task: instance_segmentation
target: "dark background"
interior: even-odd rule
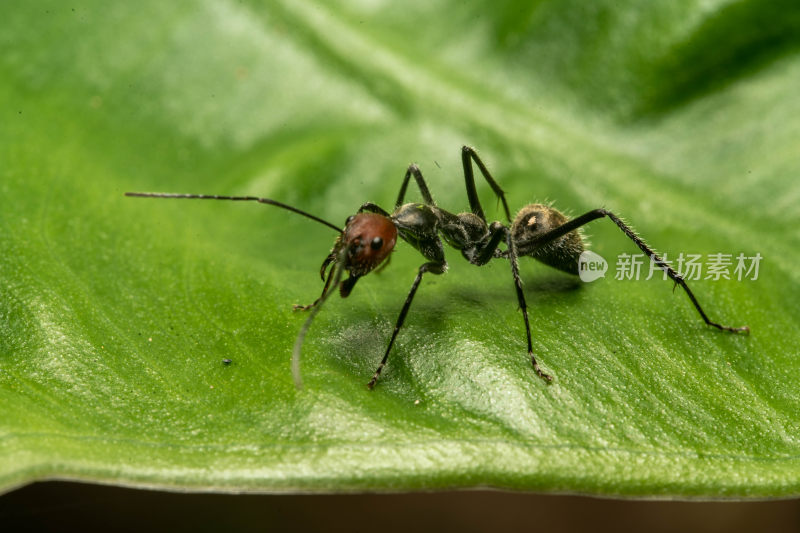
[[[367,531],[384,533],[414,531],[546,531],[550,533],[563,531],[734,532],[800,532],[800,500],[749,502],[683,502],[612,500],[578,496],[558,496],[481,490],[475,491],[399,494],[311,495],[242,495],[173,493],[64,482],[48,482],[29,485],[0,497],[0,531],[7,533],[19,531],[314,531]]]

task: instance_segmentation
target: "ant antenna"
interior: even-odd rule
[[[265,204],[276,206],[301,215],[325,225],[340,233],[344,232],[339,227],[321,218],[289,205],[270,199],[251,196],[226,196],[214,195],[192,194],[160,193],[130,192],[126,192],[124,196],[135,197],[162,198],[197,199],[226,200],[239,201],[254,201]]]
[[[300,368],[300,358],[302,345],[305,337],[315,316],[319,311],[324,303],[335,290],[327,290],[313,306],[297,337],[293,350],[291,368],[296,388],[299,390],[303,390],[303,383]],[[332,289],[338,288],[342,277],[342,272],[345,270],[343,266],[350,249],[349,245],[343,247],[337,256],[334,265],[335,272],[332,285]]]

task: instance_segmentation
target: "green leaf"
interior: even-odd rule
[[[0,488],[53,478],[190,490],[321,491],[426,489],[481,486],[633,496],[774,497],[800,494],[799,302],[800,142],[800,12],[793,2],[521,2],[514,0],[464,7],[460,2],[281,2],[34,2],[0,7],[0,103],[0,403]],[[762,255],[758,279],[700,279],[689,283],[712,320],[753,330],[750,336],[723,333],[704,325],[683,292],[664,280],[614,280],[617,256],[639,251],[608,219],[587,226],[594,251],[610,261],[606,277],[589,284],[525,258],[521,266],[538,360],[555,379],[549,386],[536,376],[526,355],[524,330],[507,261],[475,269],[450,248],[448,274],[425,276],[377,388],[366,390],[423,257],[401,242],[387,270],[361,280],[349,299],[331,298],[317,316],[303,345],[304,390],[295,390],[290,369],[292,348],[305,317],[290,308],[319,296],[318,268],[336,237],[330,229],[279,209],[246,203],[125,198],[126,190],[259,195],[290,203],[339,224],[366,200],[391,208],[408,163],[418,162],[439,205],[455,212],[468,209],[459,152],[462,143],[476,146],[515,207],[547,199],[574,215],[602,206],[622,216],[670,260],[681,254]],[[479,190],[489,218],[501,219],[490,189],[481,180]]]

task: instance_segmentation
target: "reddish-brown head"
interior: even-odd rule
[[[396,244],[397,236],[397,230],[393,222],[388,217],[373,213],[359,213],[348,218],[344,232],[341,238],[341,244],[349,248],[348,256],[344,268],[350,272],[351,276],[358,277],[365,275],[374,269],[387,259]]]

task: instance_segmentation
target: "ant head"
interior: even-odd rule
[[[341,294],[344,298],[349,294],[358,278],[367,274],[376,268],[388,258],[397,241],[397,230],[391,219],[383,215],[372,213],[359,213],[348,218],[343,232],[334,248],[334,253],[347,247],[347,255],[343,267],[350,272],[350,278],[342,283],[340,290]]]

